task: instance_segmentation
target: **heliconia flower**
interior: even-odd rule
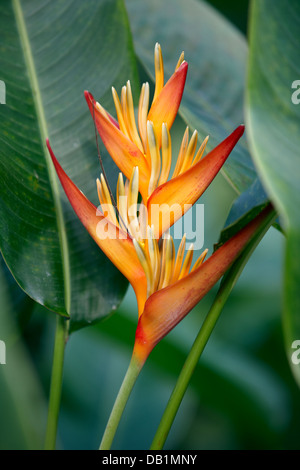
[[[140,363],[144,362],[155,345],[173,328],[177,325],[225,273],[251,238],[265,215],[263,213],[227,242],[205,261],[206,249],[192,266],[193,249],[192,245],[184,256],[186,239],[184,234],[176,256],[173,239],[166,233],[159,244],[154,232],[154,228],[147,224],[147,215],[137,206],[139,182],[139,167],[134,167],[130,180],[124,183],[122,174],[119,175],[117,190],[117,208],[112,205],[107,185],[103,174],[97,182],[97,188],[102,211],[91,203],[69,178],[58,162],[47,139],[47,145],[58,175],[67,196],[74,210],[83,224],[102,250],[122,273],[126,276],[133,287],[137,298],[139,318],[134,349],[134,355]],[[209,165],[203,175],[204,179],[210,171]]]
[[[112,201],[112,196],[104,174],[96,181],[100,205],[97,209],[67,176],[55,157],[47,139],[47,145],[57,173],[66,194],[75,212],[92,237],[103,251],[128,280],[134,289],[137,299],[139,318],[134,353],[142,363],[157,342],[171,330],[216,283],[236,258],[252,233],[250,228],[228,242],[206,261],[206,249],[193,265],[193,245],[185,254],[186,240],[183,236],[176,255],[173,240],[169,233],[170,227],[194,204],[216,176],[244,131],[244,126],[240,126],[214,149],[203,158],[208,138],[207,136],[197,150],[198,134],[195,130],[190,138],[188,127],[184,134],[173,172],[171,176],[172,148],[169,130],[178,111],[186,78],[187,66],[182,53],[171,79],[164,85],[163,61],[160,45],[155,45],[155,71],[156,81],[153,101],[149,110],[149,85],[144,83],[140,96],[138,114],[138,125],[136,124],[130,82],[122,88],[121,101],[113,88],[113,96],[116,108],[117,120],[113,117],[86,91],[85,96],[99,133],[110,154],[121,171],[117,185],[116,202]],[[142,204],[138,204],[140,193],[142,197]],[[158,219],[156,209],[160,215]]]
[[[224,275],[254,236],[273,208],[270,204],[254,219],[206,259],[207,249],[193,262],[193,244],[186,249],[186,234],[182,238],[176,254],[174,242],[169,230],[197,201],[216,176],[244,132],[244,126],[240,126],[203,158],[208,139],[208,135],[198,147],[198,133],[196,129],[190,137],[188,126],[182,140],[172,174],[172,146],[170,130],[178,111],[184,89],[188,66],[182,53],[171,78],[165,84],[162,51],[157,43],[154,51],[155,76],[155,88],[153,100],[149,107],[150,96],[149,83],[143,84],[140,94],[137,123],[135,118],[133,98],[129,80],[122,89],[120,99],[114,87],[112,91],[116,112],[116,119],[110,114],[86,91],[85,96],[96,127],[109,153],[121,171],[118,179],[115,202],[104,173],[96,182],[100,205],[97,209],[67,175],[57,160],[47,138],[47,146],[61,184],[77,216],[100,248],[132,285],[137,299],[138,317],[132,360],[118,396],[102,441],[101,448],[108,449],[119,419],[134,381],[151,351],[196,305]]]
[[[176,116],[180,103],[185,83],[187,70],[187,65],[182,52],[172,77],[164,85],[164,71],[162,54],[160,46],[156,43],[154,55],[156,84],[153,101],[149,111],[149,83],[143,84],[140,95],[138,113],[138,126],[135,120],[132,93],[129,81],[122,89],[120,100],[114,87],[113,94],[117,117],[117,121],[97,102],[89,92],[85,92],[85,96],[99,133],[108,151],[124,175],[130,180],[135,167],[139,167],[139,191],[147,208],[148,220],[148,225],[154,225],[154,236],[159,239],[198,199],[216,175],[222,166],[244,131],[244,126],[239,127],[204,159],[202,159],[208,139],[207,135],[197,151],[198,131],[194,131],[190,139],[188,126],[184,134],[173,174],[170,176],[172,157],[172,144],[169,130]],[[161,223],[156,223],[157,217],[156,210],[159,205],[161,212]]]
[[[154,182],[158,180],[160,169],[153,147],[157,147],[157,153],[162,145],[162,140],[168,138],[168,133],[177,114],[184,88],[188,65],[182,53],[176,66],[175,71],[169,80],[164,85],[164,70],[162,54],[160,45],[156,44],[154,53],[155,71],[155,90],[153,100],[149,110],[150,91],[148,83],[144,83],[141,90],[138,109],[138,123],[136,123],[132,93],[129,80],[122,89],[120,100],[115,89],[112,90],[117,116],[117,121],[98,103],[94,99],[90,92],[84,92],[91,113],[95,121],[96,126],[105,146],[117,165],[125,176],[130,179],[134,167],[138,165],[140,173],[139,189],[145,203],[153,189]],[[164,163],[163,171],[160,179],[161,183],[167,179],[169,161]],[[151,135],[150,139],[156,142],[149,148],[149,132]],[[164,154],[168,159],[168,151]]]

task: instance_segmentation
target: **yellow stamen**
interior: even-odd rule
[[[173,274],[175,255],[175,251],[173,239],[169,234],[163,238],[162,254],[161,265],[161,276],[159,282],[159,289],[166,287],[169,283]]]
[[[151,286],[153,282],[153,276],[152,269],[150,264],[149,259],[142,243],[141,243],[135,239],[133,239],[134,246],[138,257],[146,276],[147,282],[147,297],[149,297],[151,289]]]
[[[153,192],[156,187],[159,176],[160,170],[160,154],[154,129],[152,121],[147,121],[147,128],[148,144],[151,161],[151,174],[149,184],[148,193],[149,195]]]
[[[178,279],[181,269],[184,256],[186,240],[186,234],[184,234],[179,246],[177,254],[176,260],[173,277],[172,278],[172,282],[176,282]]]
[[[147,119],[149,104],[149,96],[150,94],[149,83],[147,82],[142,85],[142,86],[139,103],[138,118],[138,125],[140,134],[144,149],[144,153],[148,152],[147,151]]]
[[[141,152],[145,152],[140,138],[137,130],[135,117],[134,112],[134,106],[130,82],[128,79],[127,83],[126,88],[127,106],[128,118],[130,126],[130,134],[132,135],[132,139],[138,147]]]
[[[129,138],[129,136],[124,119],[121,104],[118,95],[114,87],[112,87],[112,93],[116,110],[118,120],[121,132]]]
[[[187,127],[184,134],[180,148],[176,164],[172,177],[173,178],[174,178],[179,175],[180,170],[183,162],[184,160],[188,145],[189,135],[189,128]]]
[[[119,223],[121,228],[125,231],[127,231],[128,226],[127,211],[127,197],[125,193],[125,189],[124,184],[123,177],[122,173],[119,173],[119,175],[117,185],[117,205],[119,213]]]
[[[206,147],[209,137],[210,136],[207,136],[202,143],[197,153],[196,154],[191,166],[192,166],[199,162],[202,157]]]
[[[97,189],[99,201],[101,205],[101,207],[104,203],[103,195],[102,190],[101,184],[99,179],[98,177],[96,181],[97,185]]]
[[[156,290],[159,279],[160,269],[160,262],[159,249],[157,241],[154,237],[154,233],[151,227],[147,225],[147,233],[148,247],[149,259],[151,264],[153,276],[153,281],[150,290],[150,295]]]
[[[130,226],[130,232],[134,238],[140,238],[139,228],[139,224],[137,216],[137,204],[138,200],[139,182],[139,169],[137,165],[133,171],[129,184],[128,191],[128,218]]]
[[[128,136],[130,140],[133,140],[133,137],[131,133],[130,123],[129,118],[128,112],[127,97],[127,87],[125,86],[123,86],[121,92],[121,105],[124,122],[126,127]]]
[[[166,124],[164,122],[162,125],[162,167],[161,174],[159,179],[158,186],[165,183],[167,181],[169,174],[171,166],[172,155],[171,140],[170,134]]]
[[[196,261],[194,265],[191,270],[191,272],[192,272],[200,266],[203,262],[208,252],[208,249],[205,249],[201,254],[197,260]]]
[[[182,63],[183,63],[184,59],[184,52],[183,50],[179,58],[179,59],[175,68],[175,70],[176,72]]]
[[[146,238],[146,243],[147,245],[147,209],[143,202],[141,202],[141,203],[139,206],[139,213],[138,220],[140,231],[140,235],[143,240],[145,240]]]
[[[193,133],[186,151],[186,153],[180,169],[179,174],[181,174],[185,171],[190,168],[195,152],[197,144],[198,134],[197,130],[196,129]]]
[[[102,173],[100,176],[101,184],[97,179],[98,195],[100,192],[100,196],[102,199],[103,203],[101,203],[102,207],[104,204],[104,208],[106,212],[107,210],[107,217],[115,226],[119,226],[118,222],[117,221],[115,209],[112,203],[109,191],[104,177]]]
[[[154,53],[155,75],[155,91],[153,101],[154,102],[157,97],[160,93],[164,85],[164,72],[163,59],[162,55],[161,46],[157,43],[156,42]]]
[[[105,110],[100,103],[96,102],[96,106],[97,108],[101,113],[103,115],[108,119],[109,119],[109,116],[106,110]]]
[[[129,181],[130,180],[126,179],[125,184],[125,196],[129,197],[128,196],[129,186]]]
[[[193,255],[193,244],[191,244],[185,257],[181,271],[178,278],[179,280],[186,276],[189,272],[191,266]]]

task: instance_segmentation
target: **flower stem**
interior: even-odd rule
[[[174,420],[189,383],[200,357],[215,326],[225,304],[245,265],[256,247],[276,218],[275,211],[272,211],[263,222],[252,239],[236,261],[224,276],[214,301],[203,323],[186,360],[184,364],[161,420],[150,448],[152,450],[157,450],[162,449]]]
[[[134,385],[141,370],[143,366],[144,362],[140,361],[133,355],[131,360],[127,371],[120,389],[116,399],[107,424],[99,449],[100,450],[109,450],[110,448],[116,432],[125,407]]]
[[[55,342],[54,347],[52,371],[51,379],[47,426],[45,442],[45,450],[54,450],[55,448],[60,405],[62,384],[63,368],[65,347],[68,336],[68,331],[69,321],[65,318],[57,314],[56,323]]]

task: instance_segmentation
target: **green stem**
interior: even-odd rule
[[[52,371],[48,415],[45,445],[45,450],[55,450],[59,412],[61,396],[62,383],[64,356],[65,346],[68,336],[68,325],[69,323],[67,319],[57,314],[56,323],[55,342],[54,347]]]
[[[264,235],[275,220],[276,216],[275,211],[272,211],[259,228],[250,242],[232,266],[224,276],[214,301],[206,318],[201,327],[188,356],[184,364],[174,389],[171,395],[155,435],[150,450],[156,450],[162,449],[174,420],[189,383],[200,357],[215,326],[225,304],[229,296],[243,269],[254,250]]]
[[[130,363],[122,384],[116,399],[107,424],[99,449],[100,450],[109,450],[110,448],[117,429],[125,407],[134,385],[141,370],[143,366],[143,362],[138,361],[135,356],[133,356]]]

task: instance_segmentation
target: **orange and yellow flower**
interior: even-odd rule
[[[153,100],[149,109],[150,92],[148,83],[143,84],[140,95],[138,110],[138,125],[136,122],[130,81],[122,88],[120,100],[115,89],[112,90],[117,116],[117,121],[98,103],[94,99],[92,95],[86,91],[85,96],[91,113],[95,121],[96,126],[105,146],[122,173],[130,180],[134,167],[139,166],[139,190],[145,203],[156,184],[165,182],[168,176],[171,162],[170,151],[166,150],[169,132],[178,111],[184,88],[188,66],[182,53],[178,62],[174,73],[164,85],[164,72],[162,55],[160,46],[156,43],[155,50],[155,64],[156,84]],[[159,177],[160,167],[158,152],[164,138],[163,163],[164,170]]]
[[[255,231],[262,220],[258,217],[205,261],[207,250],[202,253],[196,262],[192,265],[193,252],[190,248],[184,256],[186,240],[184,235],[176,256],[173,240],[168,231],[173,224],[184,214],[185,210],[196,202],[217,174],[244,131],[244,127],[240,126],[214,149],[202,158],[208,138],[203,141],[197,151],[198,134],[195,130],[190,139],[188,128],[184,134],[174,170],[171,176],[172,148],[170,130],[178,111],[185,83],[188,66],[182,53],[171,79],[164,84],[163,58],[158,43],[155,47],[155,65],[156,83],[153,101],[149,110],[149,84],[144,84],[141,90],[138,109],[138,124],[136,124],[130,82],[123,86],[120,99],[113,88],[113,95],[117,118],[112,117],[92,96],[89,92],[85,92],[87,102],[99,133],[108,151],[121,171],[118,181],[115,207],[107,183],[103,175],[96,181],[101,209],[95,207],[68,177],[56,159],[48,141],[47,145],[58,175],[66,194],[78,217],[99,246],[129,281],[136,294],[139,317],[133,354],[143,363],[152,349],[199,301],[223,275],[240,253]],[[155,222],[154,207],[159,207],[161,215],[159,222]],[[142,198],[142,206],[138,207],[139,193]],[[126,178],[124,183],[122,172]]]

